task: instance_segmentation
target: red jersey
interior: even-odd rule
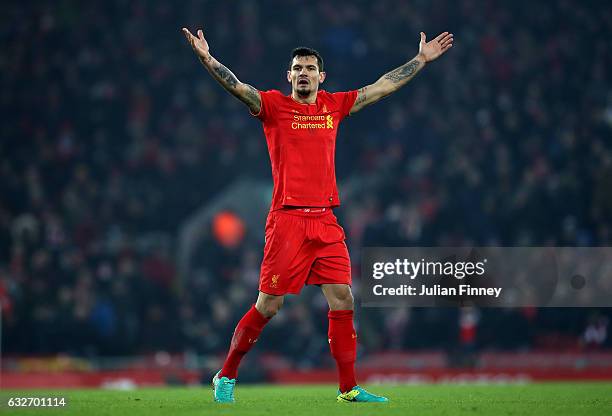
[[[260,91],[261,101],[261,110],[256,116],[262,121],[272,167],[272,173],[274,185],[271,210],[275,210],[286,206],[331,207],[340,205],[335,176],[335,144],[339,124],[349,113],[357,96],[357,91],[330,93],[323,90],[318,90],[316,102],[312,104],[299,103],[290,96],[286,96],[277,90]]]

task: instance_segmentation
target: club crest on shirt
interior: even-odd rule
[[[271,280],[271,285],[269,285],[273,288],[277,288],[278,286],[278,281],[280,277],[280,275],[278,274],[273,274]]]

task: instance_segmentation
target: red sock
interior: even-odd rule
[[[356,384],[355,369],[357,337],[353,324],[353,310],[330,310],[328,314],[329,322],[329,327],[328,338],[332,355],[336,361],[339,375],[339,387],[341,392],[345,392],[350,391]]]
[[[265,317],[253,305],[236,326],[231,342],[230,348],[219,377],[225,376],[231,379],[237,378],[238,367],[244,355],[252,348],[263,328],[270,319]]]

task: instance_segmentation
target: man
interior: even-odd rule
[[[410,61],[384,75],[374,83],[356,91],[331,93],[318,89],[326,77],[322,57],[314,49],[298,48],[293,51],[287,77],[292,92],[288,97],[275,90],[259,91],[250,85],[240,82],[234,74],[211,55],[201,29],[195,37],[184,27],[183,32],[203,65],[220,85],[248,106],[252,115],[262,120],[271,161],[274,186],[271,208],[266,224],[264,257],[261,266],[259,294],[256,302],[237,324],[223,368],[213,377],[214,399],[218,402],[234,402],[234,389],[239,363],[256,341],[264,326],[280,310],[285,294],[298,294],[304,284],[319,285],[330,307],[328,340],[339,374],[338,402],[388,402],[386,398],[369,393],[357,385],[354,367],[356,356],[356,335],[353,324],[353,303],[350,262],[343,229],[339,225],[331,209],[340,205],[336,184],[334,160],[336,135],[339,123],[344,118],[396,91],[408,82],[429,62],[433,61],[452,47],[453,35],[446,31],[427,43],[425,33],[420,33],[419,53]]]

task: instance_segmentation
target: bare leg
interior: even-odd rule
[[[284,296],[279,296],[267,294],[260,291],[255,306],[258,311],[264,316],[269,319],[275,315],[280,309],[283,304],[284,300]]]
[[[328,303],[331,310],[354,310],[354,301],[350,286],[346,284],[323,284],[321,287],[323,293]]]

